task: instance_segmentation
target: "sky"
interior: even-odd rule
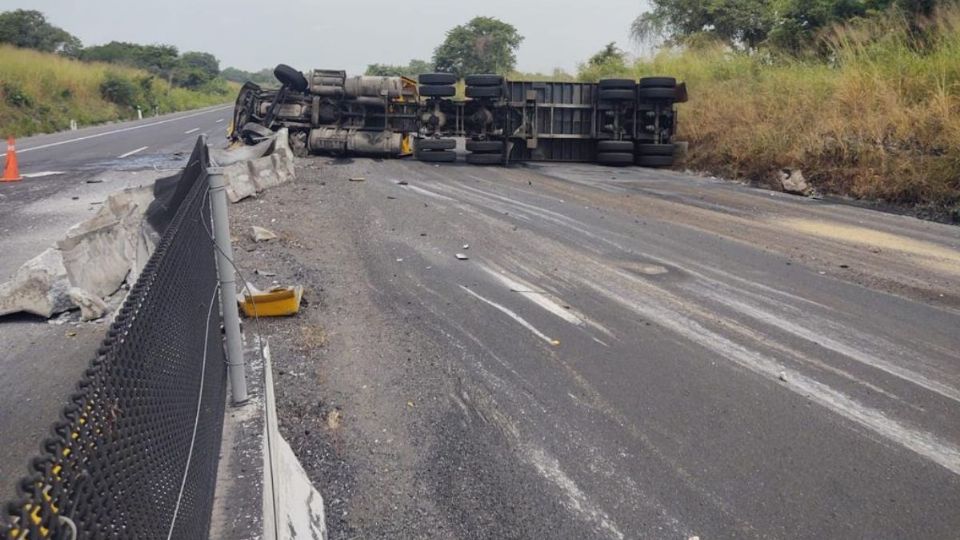
[[[221,60],[221,67],[233,66],[250,71],[285,63],[304,71],[314,68],[341,69],[359,75],[369,63],[405,64],[412,58],[429,60],[435,47],[442,42],[446,31],[479,15],[492,16],[514,25],[525,38],[517,54],[519,71],[550,73],[556,66],[570,71],[612,40],[629,52],[637,52],[629,39],[629,23],[646,8],[645,0],[484,0],[462,1],[438,0],[285,0],[272,2],[260,0],[0,0],[0,10],[31,9],[42,11],[52,23],[79,37],[87,45],[118,41],[173,44],[182,51],[195,50],[211,52]]]

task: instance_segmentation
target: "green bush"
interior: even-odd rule
[[[104,79],[99,88],[101,96],[107,101],[120,106],[129,107],[134,107],[137,101],[138,95],[138,89],[136,84],[132,81],[116,73],[111,72],[107,72]]]
[[[21,108],[32,107],[33,101],[29,95],[23,89],[20,85],[12,82],[4,82],[3,87],[4,99],[9,105]]]

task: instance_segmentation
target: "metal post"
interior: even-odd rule
[[[233,258],[227,209],[227,200],[222,167],[209,167],[207,171],[212,214],[214,239],[216,244],[217,265],[219,274],[221,306],[226,337],[228,373],[233,405],[240,405],[248,400],[246,385],[235,279],[235,270],[232,262]]]

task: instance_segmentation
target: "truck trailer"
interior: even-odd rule
[[[304,74],[282,63],[273,72],[281,84],[278,89],[265,89],[248,81],[241,89],[235,106],[231,139],[253,143],[284,127],[288,129],[293,150],[302,156],[310,153],[386,157],[412,156],[425,162],[457,162],[457,138],[464,138],[465,162],[480,165],[507,165],[514,162],[537,161],[594,162],[609,165],[635,165],[666,168],[673,164],[677,121],[676,104],[687,100],[686,86],[671,77],[648,77],[639,79],[605,79],[594,83],[509,80],[497,74],[468,75],[461,80],[449,73],[423,73],[416,78],[381,76],[348,76],[344,71],[316,69]]]

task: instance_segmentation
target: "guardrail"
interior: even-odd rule
[[[211,238],[207,183],[208,154],[205,142],[200,138],[176,186],[159,182],[156,189],[167,188],[147,213],[152,224],[164,226],[162,240],[126,299],[106,337],[52,429],[53,435],[42,443],[42,454],[31,461],[28,475],[17,485],[18,499],[7,504],[0,513],[0,538],[205,538],[208,533],[224,412],[226,372],[218,297],[217,268]]]

